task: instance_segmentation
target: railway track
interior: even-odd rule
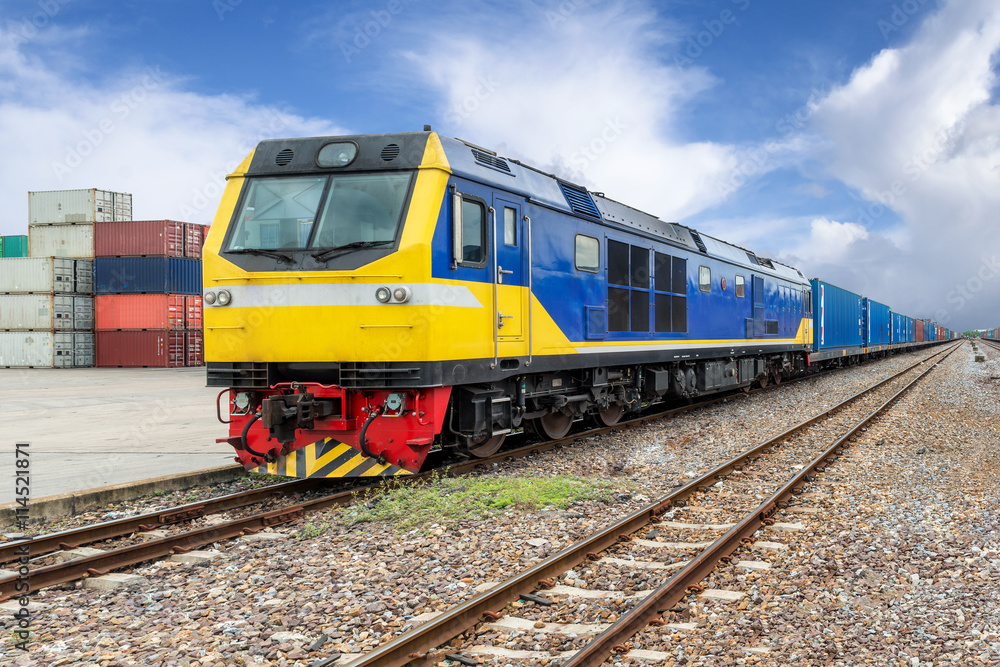
[[[525,665],[537,659],[565,667],[598,666],[617,653],[660,662],[671,657],[628,643],[648,626],[665,624],[662,616],[690,594],[725,597],[736,593],[703,588],[702,580],[741,549],[781,548],[766,541],[755,542],[754,534],[763,527],[774,528],[773,516],[839,457],[852,438],[960,346],[952,347],[911,366],[720,465],[677,490],[524,571],[361,656],[332,656],[314,663],[312,667],[348,666],[353,667],[428,665],[447,658],[460,663],[477,664],[477,658],[495,657]],[[615,571],[642,569],[662,574],[663,583],[651,590],[634,590],[625,576],[609,588],[557,586],[555,580],[583,563],[594,578],[608,582]],[[477,644],[475,638],[488,630],[526,638],[521,649]],[[561,650],[554,653],[530,649],[539,636],[565,635]],[[762,564],[738,556],[748,569],[765,569]],[[518,606],[517,618],[503,615],[510,604]],[[787,478],[761,491],[761,483],[783,477]],[[600,619],[616,618],[611,624]],[[552,597],[571,601],[558,603]],[[721,516],[738,518],[720,521]]]
[[[357,487],[344,491],[318,496],[278,509],[252,513],[242,517],[110,549],[82,555],[31,570],[30,586],[32,591],[89,577],[98,576],[147,561],[183,553],[301,519],[307,514],[353,503],[358,491]],[[71,552],[87,545],[156,530],[216,514],[230,512],[295,494],[315,494],[331,481],[319,478],[296,480],[159,511],[16,541],[0,544],[0,563],[11,562],[20,557],[24,548],[28,547],[32,561],[59,552]],[[410,476],[393,478],[393,483],[421,483],[433,475],[461,476],[483,465],[529,456],[612,431],[631,428],[746,395],[739,391],[714,397],[706,401],[645,415],[613,425],[580,431],[561,439],[527,444],[504,451],[488,458],[474,459]],[[0,578],[0,601],[15,595],[19,579],[13,575]],[[784,384],[816,379],[832,371],[824,371],[786,380]],[[748,392],[753,394],[774,389],[775,384]],[[373,477],[371,488],[382,482]]]

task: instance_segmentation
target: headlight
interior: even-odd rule
[[[213,305],[216,301],[216,293],[209,291],[204,294],[203,299],[204,303],[209,305]]]
[[[410,288],[403,286],[397,287],[393,290],[393,298],[395,302],[403,303],[409,300],[411,296],[411,292]]]
[[[386,303],[390,301],[392,294],[388,287],[383,286],[378,288],[375,293],[375,298],[381,303]]]
[[[225,306],[230,304],[232,300],[232,294],[227,290],[220,290],[218,293],[218,304],[221,306]]]
[[[357,145],[352,142],[330,143],[321,149],[317,157],[317,164],[322,167],[344,167],[351,163],[356,157],[358,150]]]

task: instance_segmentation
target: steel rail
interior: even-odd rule
[[[560,667],[598,667],[616,653],[627,654],[624,643],[658,617],[690,594],[695,587],[717,567],[722,558],[729,556],[750,540],[755,532],[770,522],[770,518],[778,509],[786,507],[790,498],[802,492],[806,483],[813,481],[815,473],[823,472],[826,466],[833,463],[848,446],[848,441],[891,406],[957,349],[956,345],[939,360],[918,375],[844,434],[737,524],[680,570],[664,584],[618,620],[572,657],[562,663]]]
[[[0,563],[16,560],[21,547],[30,543],[32,556],[40,555],[75,548],[82,545],[168,525],[242,507],[264,501],[276,496],[312,490],[321,485],[322,480],[312,479],[298,479],[287,482],[222,496],[158,511],[110,521],[0,544]]]
[[[570,435],[558,440],[530,444],[483,459],[475,459],[403,477],[384,478],[369,487],[345,491],[310,500],[291,507],[253,515],[239,519],[115,549],[98,554],[30,570],[30,591],[16,591],[20,580],[17,575],[0,578],[0,602],[18,593],[29,592],[90,576],[99,576],[116,569],[190,550],[299,519],[307,513],[351,504],[356,496],[386,483],[407,484],[424,482],[436,475],[458,476],[490,463],[526,457],[597,435],[636,426],[711,405],[745,393],[737,392],[697,403]],[[9,560],[23,556],[25,548],[30,557],[114,537],[215,513],[265,500],[272,495],[313,488],[324,483],[325,478],[307,478],[157,512],[0,545]],[[786,383],[797,382],[825,375],[828,371],[790,379]],[[693,493],[695,483],[690,483],[672,495]],[[771,385],[751,392],[767,391],[779,385]],[[219,509],[227,502],[234,503],[231,507]],[[211,512],[206,510],[217,503]]]
[[[19,558],[22,547],[29,544],[32,558],[101,541],[130,535],[138,531],[145,531],[239,508],[268,500],[276,496],[311,491],[333,480],[326,478],[305,478],[222,496],[140,515],[113,520],[0,544],[0,563],[12,562]],[[666,418],[747,394],[739,392],[625,421],[609,427],[601,427],[569,435],[559,440],[529,444],[482,459],[474,459],[437,469],[450,475],[463,474],[473,467],[527,456],[554,448],[571,444],[582,439]],[[825,371],[787,380],[786,384],[817,378],[831,371]],[[393,479],[398,482],[404,479],[426,479],[426,473]],[[767,391],[778,385],[770,385],[766,388],[753,390],[750,394]],[[381,481],[373,478],[368,488],[377,487]]]
[[[710,486],[719,478],[757,457],[775,444],[926,362],[928,357],[854,395],[821,413],[798,424],[720,465],[678,489],[583,540],[567,547],[554,555],[491,589],[475,596],[438,617],[397,637],[349,663],[346,667],[400,667],[413,664],[430,664],[441,657],[432,655],[431,651],[476,625],[487,612],[494,613],[522,595],[530,593],[545,585],[544,580],[561,573],[608,548],[624,537],[655,521],[678,501],[686,499],[703,487]],[[312,663],[312,667],[327,667],[340,658],[335,656]]]

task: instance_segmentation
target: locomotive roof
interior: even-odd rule
[[[588,191],[585,187],[569,182],[512,159],[506,159],[493,152],[461,140],[441,136],[441,141],[454,174],[523,194],[532,202],[564,212],[593,218],[598,217],[607,223],[661,238],[690,250],[753,268],[756,272],[769,273],[792,281],[806,282],[805,276],[797,269],[766,258],[759,258],[753,252],[704,234],[678,223],[664,221],[655,216],[607,197],[602,193]],[[595,208],[590,209],[587,200],[580,197],[585,193]]]
[[[664,221],[655,216],[608,198],[601,193],[591,192],[584,187],[515,160],[502,157],[492,151],[458,139],[438,135],[453,174],[525,196],[532,203],[661,239],[694,252],[708,255],[790,280],[805,282],[805,278],[798,269],[759,257],[750,251],[698,232],[678,223]],[[251,176],[317,172],[316,157],[321,147],[334,142],[352,142],[358,146],[357,157],[344,171],[417,169],[422,162],[431,132],[422,132],[265,140],[261,142],[255,151],[247,172]]]

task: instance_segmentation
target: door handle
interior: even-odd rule
[[[502,329],[504,325],[503,319],[513,319],[514,316],[504,315],[503,316],[502,311],[498,311],[498,317],[497,328]]]
[[[498,266],[498,270],[497,281],[498,284],[502,284],[503,278],[503,274],[513,275],[514,272],[509,270],[503,270],[502,266]]]

